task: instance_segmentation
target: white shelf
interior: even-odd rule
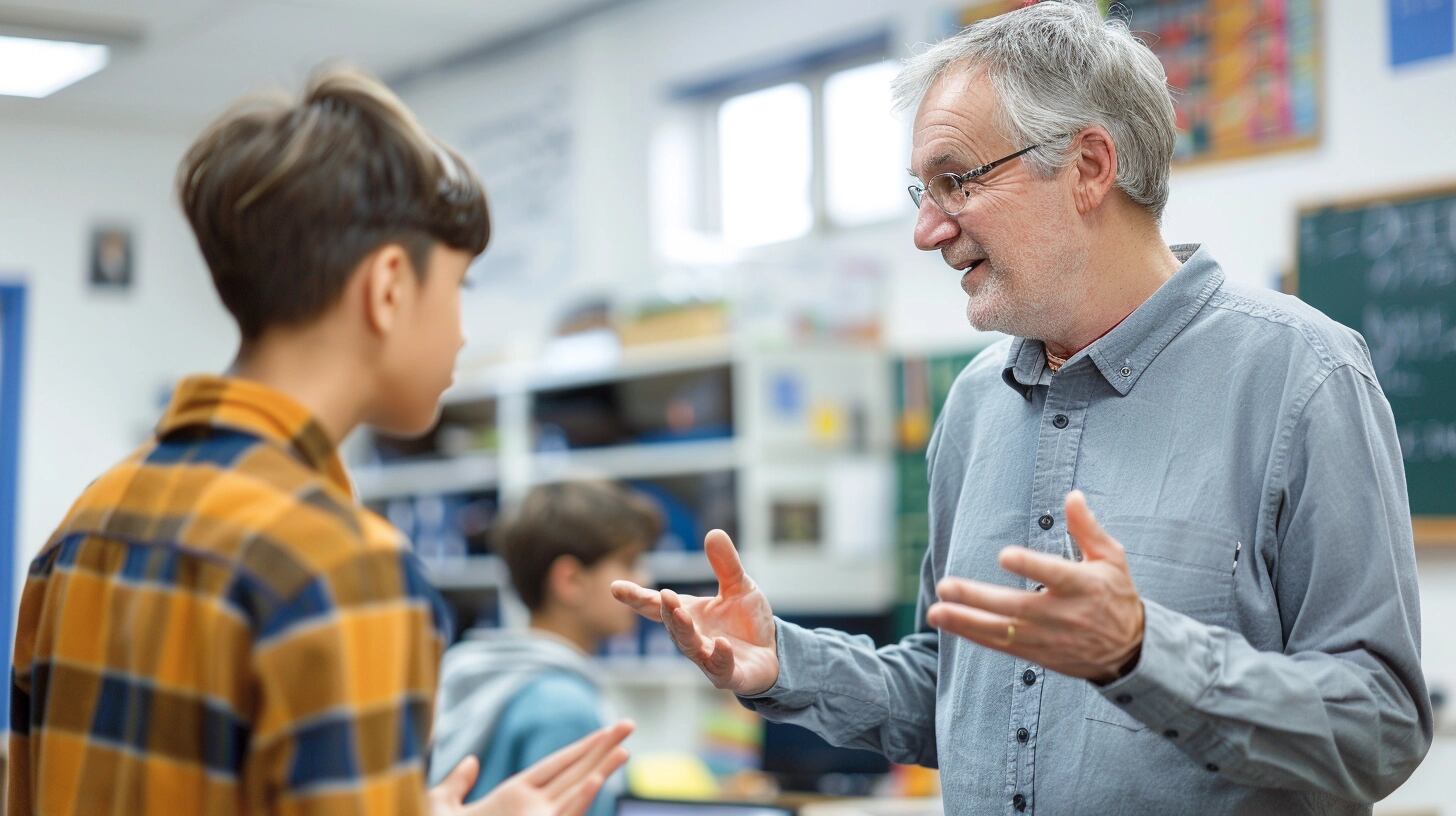
[[[658,689],[662,687],[702,687],[709,691],[715,690],[710,682],[696,666],[684,657],[602,657],[594,659],[594,667],[599,670],[599,676],[604,685],[621,689]]]
[[[651,579],[655,583],[672,582],[676,583],[693,582],[708,582],[716,580],[705,553],[701,551],[683,552],[671,552],[663,551],[645,553],[644,560]]]
[[[509,575],[501,558],[495,555],[479,555],[453,559],[427,559],[423,560],[429,580],[440,590],[482,590],[501,589],[509,585]],[[650,552],[645,554],[644,560],[651,579],[655,582],[706,582],[715,580],[704,552]]]
[[[497,399],[505,395],[594,385],[729,365],[733,363],[733,348],[729,342],[721,338],[624,348],[608,365],[591,365],[565,370],[546,371],[519,363],[494,366],[466,375],[442,395],[442,403],[452,405]]]
[[[492,489],[500,483],[500,469],[494,454],[472,454],[467,456],[419,461],[406,461],[357,467],[351,471],[361,502],[425,494],[453,493]]]
[[[732,438],[630,445],[537,454],[532,457],[532,482],[539,484],[591,478],[650,478],[693,474],[736,469],[740,462],[738,446]]]
[[[476,590],[503,589],[509,582],[509,576],[501,559],[496,556],[471,556],[457,559],[429,559],[424,561],[427,577],[436,588],[443,591],[456,590]]]

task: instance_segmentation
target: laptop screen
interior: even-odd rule
[[[740,803],[680,802],[653,800],[620,799],[617,803],[616,816],[794,816],[791,810],[765,805]]]

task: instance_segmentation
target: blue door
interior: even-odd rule
[[[8,683],[12,655],[13,615],[16,557],[18,472],[20,443],[20,417],[24,354],[26,291],[24,284],[0,282],[0,645],[4,652],[5,677]],[[0,707],[0,730],[9,729],[8,693]]]

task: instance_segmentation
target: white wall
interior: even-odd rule
[[[17,594],[27,564],[85,485],[142,441],[157,417],[159,392],[183,373],[220,369],[228,364],[235,334],[211,289],[208,275],[170,191],[173,175],[189,137],[163,132],[120,132],[6,122],[0,128],[0,274],[22,277],[29,284],[17,537]],[[91,225],[99,221],[132,224],[134,283],[129,293],[91,292],[87,283]]]
[[[159,132],[96,132],[7,121],[0,126],[0,274],[19,270],[31,283],[19,526],[23,564],[87,481],[130,449],[157,415],[156,390],[185,372],[222,368],[230,358],[234,336],[170,193],[173,170],[191,134]],[[409,88],[404,95],[429,125],[450,141],[492,104],[531,91],[543,76],[566,76],[577,136],[573,156],[581,205],[563,241],[571,261],[558,286],[540,287],[527,300],[489,298],[478,300],[475,331],[535,337],[562,298],[587,290],[639,291],[650,286],[654,265],[648,247],[648,146],[665,87],[770,61],[788,52],[833,43],[888,23],[894,42],[908,45],[931,36],[940,7],[926,0],[693,3],[647,0],[566,32],[552,44]],[[1324,139],[1317,150],[1175,172],[1165,231],[1170,241],[1205,241],[1235,279],[1264,284],[1292,262],[1294,209],[1299,202],[1373,190],[1456,180],[1456,61],[1448,59],[1393,72],[1386,64],[1384,2],[1328,0],[1324,32]],[[842,253],[872,255],[893,271],[886,299],[888,337],[900,349],[962,345],[968,337],[957,280],[937,258],[912,249],[908,208],[904,221],[787,249],[785,257]],[[1427,672],[1456,691],[1456,639],[1447,624],[1456,618],[1456,552],[1427,552],[1420,555]],[[137,288],[127,297],[103,297],[87,292],[84,274],[90,223],[103,217],[128,219],[137,227]],[[1389,801],[1395,805],[1437,804],[1456,815],[1456,789],[1444,776],[1456,771],[1456,738],[1444,737],[1414,779]]]

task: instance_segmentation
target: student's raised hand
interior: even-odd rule
[[[467,805],[461,803],[474,784],[479,771],[479,761],[473,756],[467,756],[428,796],[431,816],[581,816],[586,813],[605,781],[626,761],[628,754],[619,744],[634,730],[631,722],[623,721],[602,729],[556,752],[518,774],[505,780],[480,801]]]
[[[682,596],[670,590],[654,591],[624,580],[612,583],[612,596],[650,620],[662,622],[679,650],[693,661],[716,686],[745,696],[760,693],[772,687],[779,677],[775,622],[768,600],[744,571],[731,538],[721,530],[712,530],[705,539],[705,551],[719,583],[719,593],[713,597]]]

